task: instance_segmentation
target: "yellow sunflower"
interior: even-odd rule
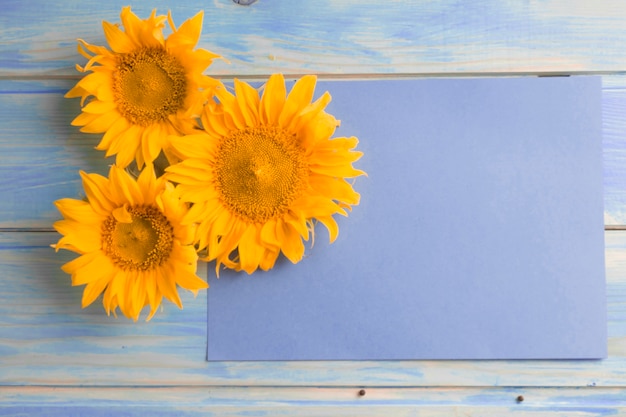
[[[196,276],[197,256],[193,243],[195,235],[194,227],[180,224],[189,207],[179,199],[171,183],[166,182],[163,176],[157,179],[151,166],[144,168],[137,181],[121,168],[112,165],[108,178],[95,174],[81,173],[87,200],[63,199],[54,202],[65,219],[54,223],[55,229],[64,236],[52,247],[74,251],[81,256],[62,266],[63,271],[71,275],[73,286],[86,285],[82,299],[82,308],[88,306],[103,292],[103,306],[107,313],[115,312],[118,305],[124,316],[137,320],[141,311],[147,304],[151,307],[148,320],[154,315],[164,296],[182,309],[176,285],[196,293],[198,289],[208,288],[207,283]]]
[[[338,227],[333,214],[347,215],[346,210],[359,203],[359,195],[345,179],[364,175],[363,171],[354,168],[351,164],[363,154],[353,150],[358,142],[356,137],[331,138],[339,122],[324,110],[331,99],[328,91],[311,104],[316,82],[316,76],[306,76],[297,81],[287,97],[283,75],[275,74],[268,81],[261,96],[252,86],[238,80],[234,80],[235,96],[221,87],[216,93],[219,104],[206,106],[202,119],[205,132],[173,139],[171,145],[183,162],[166,168],[167,178],[176,183],[182,199],[193,204],[184,222],[198,224],[199,249],[208,248],[207,260],[216,260],[216,270],[223,264],[227,267],[252,273],[258,268],[265,270],[272,268],[281,251],[293,263],[300,261],[304,253],[304,241],[313,235],[315,220],[324,224],[329,231],[331,243],[338,236]]]
[[[72,121],[72,125],[82,126],[81,131],[91,133],[105,133],[96,149],[106,150],[106,156],[116,155],[116,164],[123,168],[135,159],[139,167],[152,162],[163,149],[167,150],[167,136],[187,133],[196,126],[196,121],[208,96],[220,82],[202,74],[218,55],[203,49],[193,50],[201,34],[203,11],[186,21],[177,30],[170,16],[157,16],[154,10],[148,19],[141,20],[127,7],[123,7],[121,14],[123,30],[117,25],[103,21],[103,28],[111,52],[106,47],[91,45],[79,38],[78,51],[89,60],[85,67],[76,66],[80,72],[92,72],[85,76],[67,93],[66,97],[82,97],[82,113]],[[173,32],[165,39],[162,32],[166,19]],[[85,99],[91,96],[91,100],[85,105]]]

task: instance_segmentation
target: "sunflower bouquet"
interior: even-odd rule
[[[309,74],[296,81],[288,94],[282,74],[272,74],[260,91],[235,78],[231,87],[203,73],[219,55],[196,47],[202,30],[202,11],[176,28],[171,16],[152,15],[143,21],[126,6],[121,13],[121,25],[102,22],[109,49],[78,40],[78,51],[89,61],[76,69],[87,74],[65,96],[81,98],[81,113],[71,122],[83,132],[103,135],[96,148],[116,158],[107,176],[80,172],[86,198],[81,200],[67,198],[54,202],[63,217],[53,225],[62,236],[53,247],[72,251],[81,255],[61,267],[72,278],[72,285],[84,285],[82,307],[92,304],[101,293],[105,312],[116,314],[117,307],[126,317],[137,320],[144,307],[149,306],[148,320],[155,314],[164,297],[182,309],[177,286],[196,293],[209,285],[196,274],[197,261],[215,262],[216,275],[222,267],[250,273],[271,269],[281,254],[295,264],[301,260],[317,221],[328,229],[331,242],[339,236],[334,214],[345,215],[360,199],[347,180],[365,174],[352,166],[361,157],[355,137],[332,137],[340,121],[324,111],[332,96],[327,92],[313,102],[316,77]],[[166,21],[172,33],[164,37]]]

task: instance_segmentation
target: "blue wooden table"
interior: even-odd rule
[[[71,287],[69,277],[58,268],[74,256],[68,253],[56,253],[48,246],[59,238],[50,225],[60,217],[51,202],[60,198],[80,196],[79,168],[106,174],[109,161],[93,149],[98,139],[69,125],[79,110],[79,102],[62,96],[80,78],[73,65],[82,61],[75,48],[77,36],[96,44],[104,44],[100,20],[117,21],[123,2],[81,1],[3,0],[0,9],[0,248],[0,415],[204,416],[297,415],[315,416],[462,415],[472,416],[533,415],[587,416],[626,414],[626,77],[626,8],[621,0],[477,1],[460,3],[453,1],[309,1],[261,0],[246,7],[229,0],[172,2],[158,1],[132,8],[140,17],[147,17],[153,7],[163,14],[169,9],[178,23],[205,9],[204,31],[199,45],[229,58],[230,63],[217,61],[210,69],[211,74],[225,78],[262,79],[274,71],[289,74],[315,73],[326,79],[347,78],[601,74],[603,78],[605,173],[606,277],[608,286],[609,358],[601,361],[416,361],[354,362],[206,362],[206,299],[183,293],[183,312],[167,303],[149,324],[107,317],[97,303],[83,311],[80,307],[81,287]]]

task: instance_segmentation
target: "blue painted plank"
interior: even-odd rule
[[[604,168],[605,224],[626,224],[626,76],[615,76],[603,77],[603,132]]]
[[[126,416],[152,415],[203,416],[297,415],[310,416],[448,416],[453,415],[476,416],[527,415],[588,416],[614,415],[626,412],[626,398],[620,389],[585,388],[579,389],[557,388],[452,388],[366,388],[363,396],[359,394],[360,387],[330,388],[276,388],[272,387],[254,388],[223,387],[207,389],[202,387],[169,388],[151,388],[138,387],[131,389],[109,388],[5,388],[4,399],[0,399],[0,415],[35,415],[57,416],[80,415],[107,416],[112,414]]]
[[[260,1],[244,8],[231,0],[218,0],[213,2],[189,1],[174,4],[165,0],[157,0],[133,6],[140,16],[146,17],[154,7],[164,14],[170,7],[177,23],[205,9],[205,24],[200,46],[226,56],[232,64],[216,63],[210,71],[217,74],[267,74],[272,72],[299,73],[307,72],[340,74],[401,73],[622,71],[626,62],[626,33],[623,29],[626,19],[622,3],[618,0],[529,2],[486,0],[465,2],[461,8],[456,1],[420,2],[386,1],[338,1],[295,2],[288,0]],[[77,0],[60,2],[4,0],[0,17],[0,75],[12,76],[37,75],[76,75],[74,64],[78,58],[75,49],[75,39],[80,37],[90,42],[104,43],[100,20],[118,21],[121,7],[128,4],[124,1]]]
[[[609,359],[601,361],[426,361],[344,362],[206,362],[206,300],[203,294],[194,299],[187,291],[182,293],[185,309],[181,311],[169,304],[148,323],[133,323],[124,318],[107,318],[99,304],[80,310],[80,288],[70,288],[69,277],[57,268],[70,256],[54,253],[47,245],[54,233],[0,233],[0,263],[3,273],[0,285],[0,385],[102,386],[175,385],[218,386],[369,386],[386,387],[419,386],[536,386],[549,387],[594,385],[608,387],[623,387],[626,367],[626,232],[606,231],[609,335]]]
[[[69,278],[57,269],[70,255],[52,253],[47,246],[53,234],[0,233],[0,385],[30,385],[26,387],[0,387],[0,415],[140,415],[354,415],[354,406],[362,416],[413,415],[445,416],[457,414],[486,416],[519,415],[624,415],[623,392],[626,366],[626,235],[622,232],[606,232],[609,318],[609,360],[598,362],[382,362],[204,363],[205,299],[184,295],[185,311],[167,308],[148,323],[132,324],[123,319],[106,318],[99,306],[79,309],[80,288],[69,288]],[[177,24],[204,8],[206,12],[201,46],[229,57],[231,64],[216,62],[208,72],[229,78],[237,74],[262,77],[272,72],[344,74],[460,74],[613,71],[626,71],[626,10],[620,0],[525,2],[481,0],[460,7],[452,0],[433,2],[323,1],[317,2],[259,1],[245,8],[227,0],[210,2],[190,1],[175,5],[159,0],[133,8],[144,18],[154,6],[164,13],[171,6]],[[75,37],[98,43],[104,42],[99,20],[117,21],[123,2],[87,0],[59,2],[4,0],[0,12],[0,76],[0,126],[0,186],[6,197],[0,200],[0,227],[48,227],[58,215],[50,204],[56,198],[79,195],[78,168],[105,173],[108,162],[93,152],[97,138],[81,134],[68,123],[78,111],[77,100],[62,100],[62,93],[79,78],[73,64],[82,60],[75,51]],[[626,224],[625,81],[622,76],[605,77],[605,201],[608,224]],[[79,388],[86,385],[168,385],[163,392],[123,389],[105,394],[102,388]],[[494,386],[594,386],[571,391],[547,388],[501,391]],[[368,387],[428,386],[422,391],[393,390],[378,393]],[[300,393],[272,390],[271,386],[302,386]],[[368,386],[367,397],[355,399],[355,387]],[[526,398],[523,404],[514,403],[512,396],[520,391]],[[446,386],[479,387],[456,393]],[[230,392],[216,391],[219,385],[235,386]],[[322,392],[315,386],[335,386],[339,389]],[[602,386],[616,386],[616,391],[597,389]]]
[[[0,228],[23,227],[50,228],[52,223],[61,217],[53,205],[54,200],[67,197],[80,198],[83,194],[78,171],[82,170],[106,174],[113,158],[105,159],[103,152],[94,149],[101,135],[80,133],[77,127],[70,126],[70,122],[80,112],[79,99],[64,99],[63,95],[74,83],[70,80],[40,81],[20,81],[0,80],[0,135],[0,188],[8,194],[0,202]],[[608,85],[603,91],[605,178],[604,182],[605,204],[605,224],[626,224],[626,111],[626,77],[613,76],[607,79]]]
[[[97,135],[83,135],[69,123],[80,111],[79,100],[67,100],[62,96],[72,85],[72,81],[58,81],[54,83],[36,82],[31,83],[23,82],[0,81],[0,156],[0,187],[6,195],[0,204],[0,227],[51,227],[51,222],[60,217],[52,202],[57,199],[68,197],[79,198],[82,192],[78,170],[105,174],[109,163],[101,152],[93,150],[99,139]]]

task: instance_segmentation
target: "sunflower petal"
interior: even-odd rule
[[[181,287],[187,290],[196,292],[201,289],[205,289],[210,286],[203,280],[193,273],[190,272],[183,268],[181,268],[176,270],[176,283]]]
[[[273,74],[266,83],[260,103],[260,108],[259,113],[264,124],[272,126],[279,124],[279,119],[286,101],[286,92],[285,81],[282,74]]]
[[[109,284],[110,280],[108,276],[94,281],[89,282],[86,286],[83,292],[82,303],[82,308],[86,308],[88,306],[93,303],[98,296],[104,291],[105,287]]]
[[[110,186],[112,197],[114,198],[118,205],[127,204],[133,205],[136,204],[143,204],[144,200],[142,192],[137,182],[124,170],[116,166],[112,166],[110,170]]]
[[[193,48],[197,43],[201,34],[204,12],[200,11],[193,17],[187,20],[176,30],[170,35],[166,41],[166,47],[171,48],[184,47]],[[170,23],[172,26],[171,16],[169,16]]]
[[[84,171],[80,171],[80,175],[83,180],[83,187],[88,200],[91,205],[97,213],[104,216],[108,216],[111,211],[115,208],[111,194],[108,189],[108,180],[102,176],[97,174],[88,174]]]
[[[272,249],[266,248],[262,259],[259,266],[262,270],[267,271],[271,269],[274,265],[277,259],[280,254],[280,249]]]
[[[176,271],[173,270],[169,264],[164,264],[160,269],[160,271],[156,272],[157,284],[158,291],[163,294],[163,296],[176,305],[182,310],[182,303],[176,288]]]
[[[128,37],[118,26],[105,21],[103,21],[102,24],[105,35],[107,42],[113,51],[117,53],[131,53],[135,46]]]
[[[240,260],[241,268],[249,274],[252,274],[258,267],[263,258],[265,249],[260,238],[260,232],[259,227],[249,226],[242,235],[239,241],[238,249]]]
[[[302,258],[304,254],[304,246],[300,234],[291,226],[280,219],[277,223],[276,235],[281,242],[281,250],[286,257],[294,264],[299,262]]]
[[[329,233],[329,239],[330,243],[334,242],[337,238],[339,233],[339,229],[336,220],[331,216],[320,216],[316,218],[326,227]]]
[[[248,84],[235,79],[234,81],[235,91],[239,108],[245,120],[247,126],[253,126],[257,125],[259,117],[258,110],[260,100],[259,95],[257,90],[253,88]]]
[[[77,286],[82,285],[108,277],[110,279],[112,278],[115,272],[114,267],[110,260],[107,258],[105,254],[100,251],[98,252],[93,252],[96,254],[90,262],[78,268],[72,273],[72,286]]]
[[[57,208],[65,218],[82,222],[83,223],[95,224],[100,223],[104,217],[96,213],[90,203],[82,200],[78,200],[67,198],[66,198],[55,201],[54,203]]]
[[[282,126],[290,126],[292,120],[301,110],[305,106],[311,103],[316,83],[316,77],[313,75],[306,75],[298,80],[294,85],[287,98],[279,118],[279,124]]]

